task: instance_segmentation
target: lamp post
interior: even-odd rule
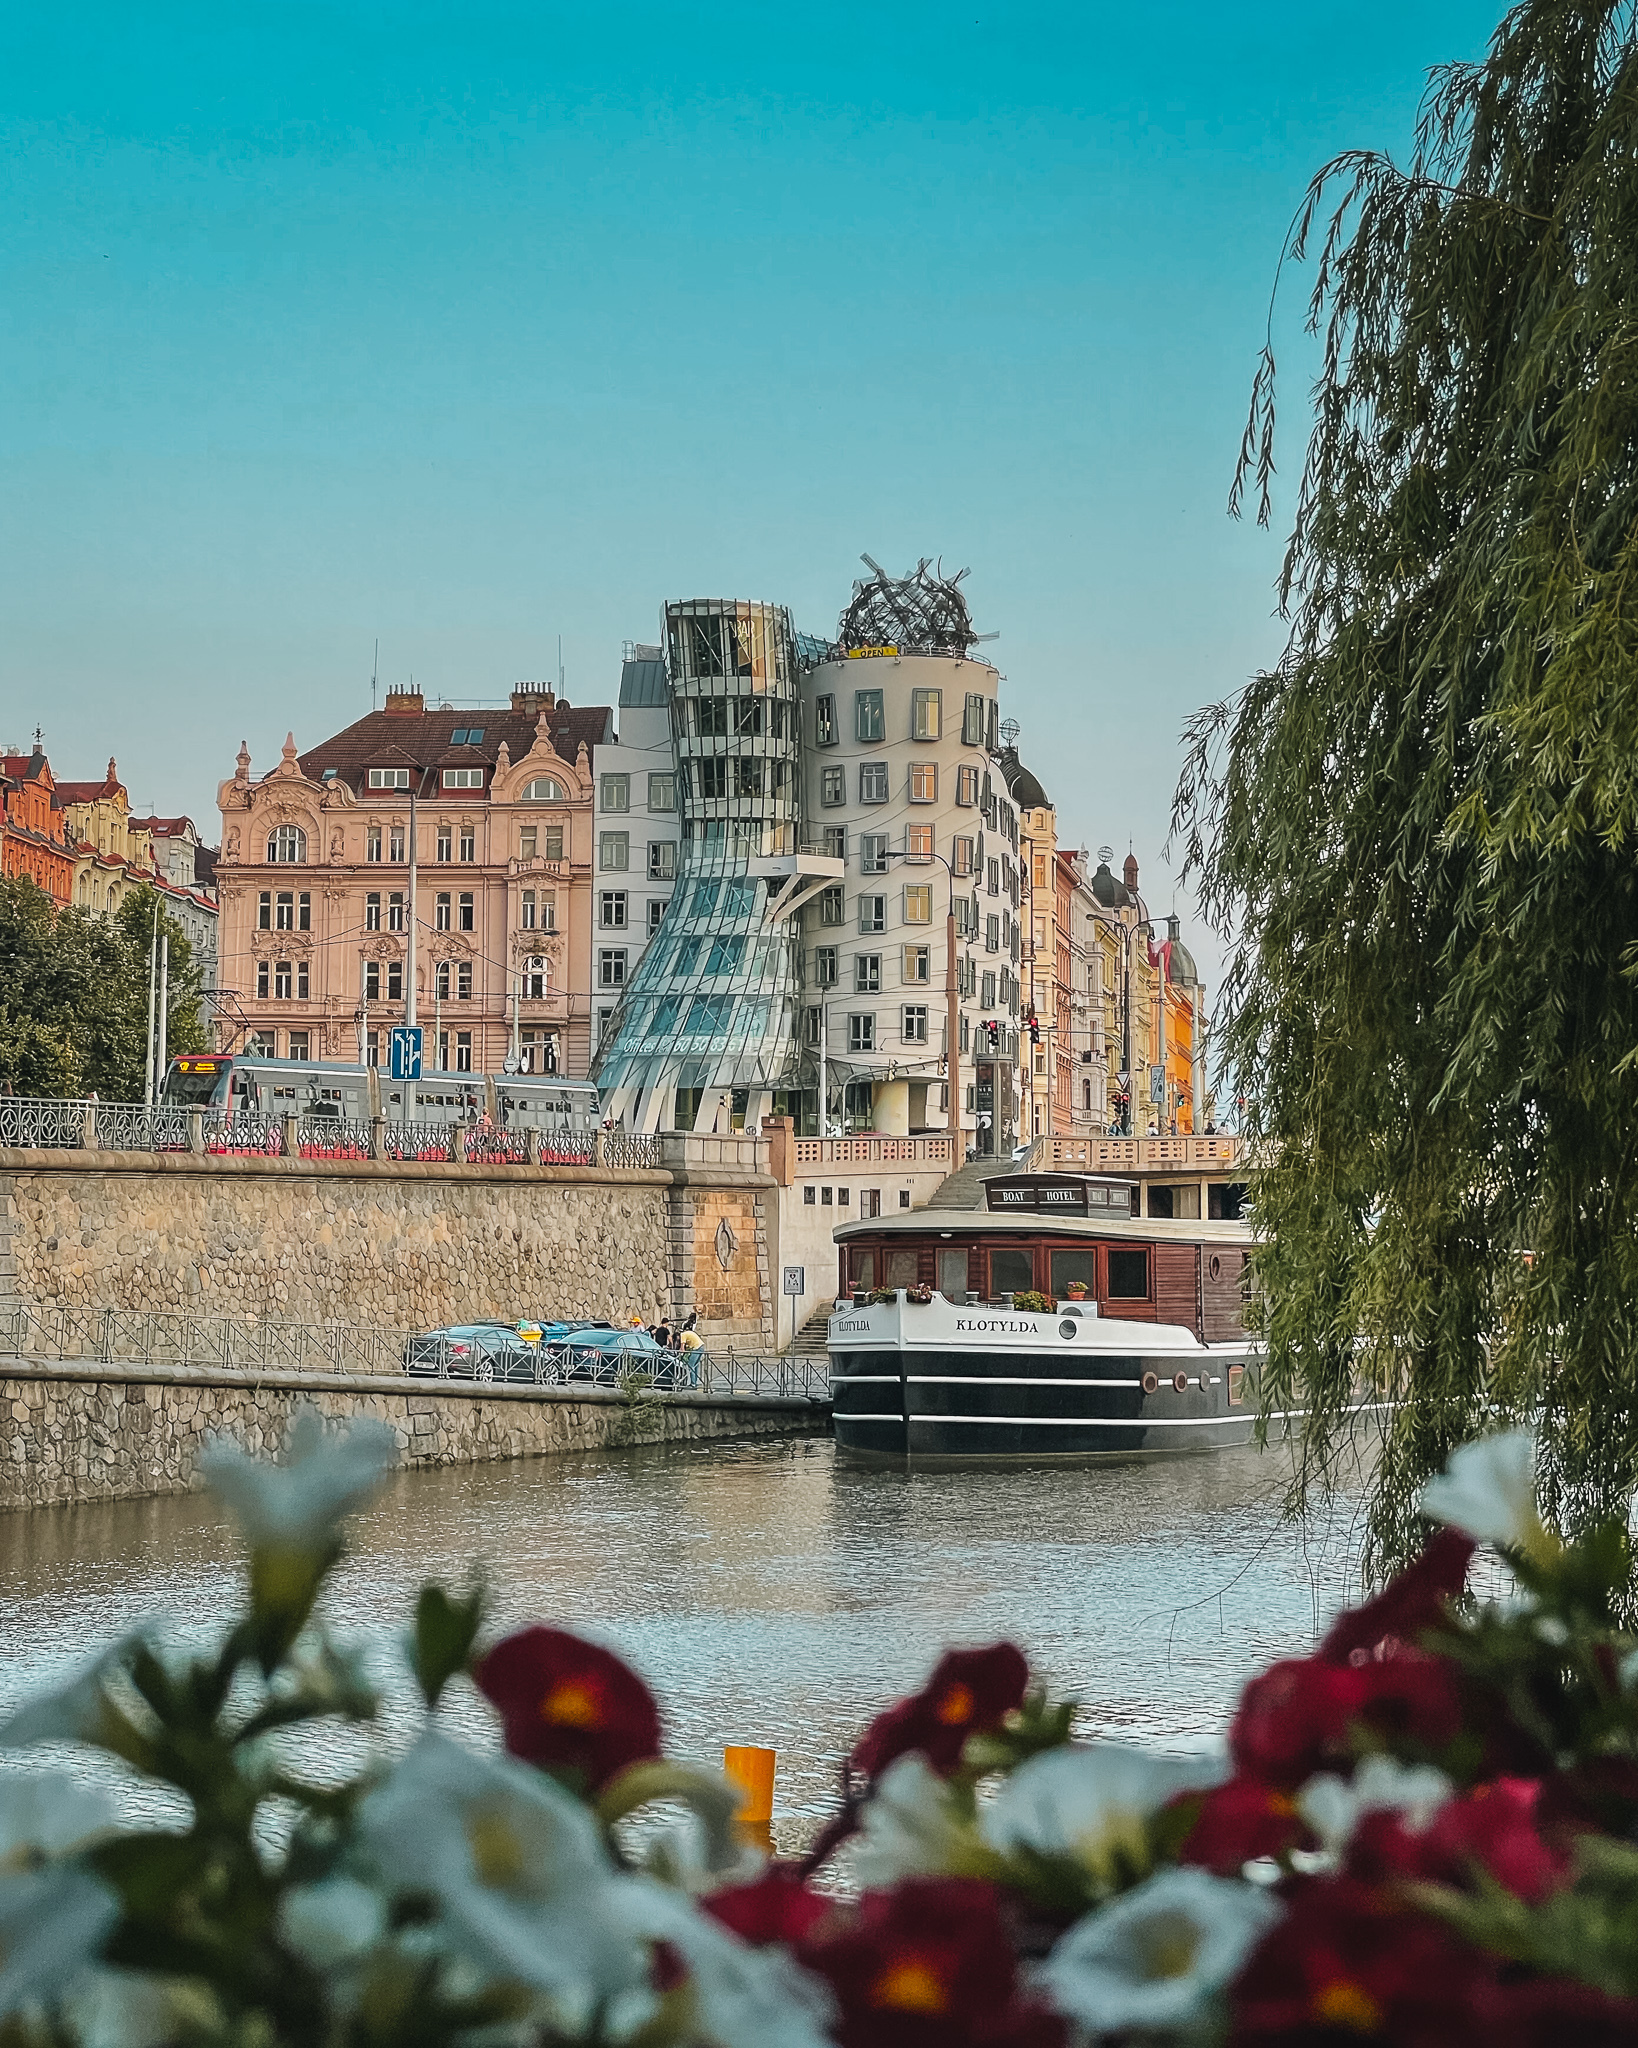
[[[960,1022],[954,872],[951,861],[936,852],[918,853],[891,850],[887,857],[917,864],[938,864],[945,868],[949,886],[946,934],[945,990],[946,998],[946,1057],[950,1105],[948,1125],[953,1141],[952,1170],[959,1170],[966,1160],[963,1129],[959,1037]]]
[[[1122,1067],[1116,1076],[1117,1084],[1125,1099],[1122,1135],[1134,1135],[1132,1088],[1134,1066],[1132,981],[1133,977],[1132,949],[1140,931],[1153,936],[1156,927],[1146,918],[1128,923],[1120,919],[1106,921],[1095,917],[1091,920],[1116,936],[1122,977],[1121,1004]]]

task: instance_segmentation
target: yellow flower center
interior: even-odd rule
[[[935,1709],[935,1719],[947,1726],[961,1725],[971,1719],[975,1705],[974,1693],[966,1683],[957,1681],[949,1686],[942,1695]]]
[[[937,1971],[925,1958],[912,1955],[893,1962],[877,1979],[871,1990],[871,2003],[879,2008],[938,2015],[948,2011],[948,1989]]]
[[[1379,2005],[1362,1986],[1353,1980],[1337,1979],[1324,1986],[1314,1997],[1312,2007],[1315,2018],[1330,2025],[1348,2028],[1362,2035],[1379,2031],[1383,2016]]]
[[[556,1726],[594,1730],[602,1721],[601,1702],[595,1690],[581,1681],[566,1678],[552,1688],[541,1701],[540,1714],[543,1721]]]
[[[1147,1976],[1152,1981],[1185,1977],[1193,1967],[1199,1947],[1199,1931],[1194,1924],[1181,1916],[1153,1924],[1145,1930],[1144,1955]]]
[[[502,1889],[514,1887],[524,1876],[525,1861],[521,1844],[503,1812],[491,1807],[479,1807],[469,1812],[466,1818],[466,1833],[477,1877],[484,1886]]]

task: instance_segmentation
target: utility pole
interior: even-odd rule
[[[963,1106],[959,1040],[960,1012],[958,978],[957,928],[955,910],[954,874],[952,867],[948,872],[950,889],[946,934],[946,1024],[949,1112],[947,1123],[953,1139],[951,1172],[960,1171],[965,1162],[962,1123]]]
[[[404,1023],[413,1028],[417,1022],[417,793],[412,785],[410,797],[408,900],[408,918]],[[413,1122],[416,1097],[414,1081],[405,1081],[405,1122]]]
[[[157,1103],[161,1098],[168,1061],[168,934],[162,934],[160,941],[160,966],[159,999],[156,1027],[156,1048],[154,1090],[153,1100]]]
[[[158,928],[159,910],[156,902],[151,936],[148,983],[147,1025],[145,1043],[145,1105],[151,1108],[155,1099],[154,1076],[155,1012],[157,994],[158,950]]]

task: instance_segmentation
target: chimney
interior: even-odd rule
[[[542,710],[550,711],[556,704],[555,693],[550,685],[536,682],[518,683],[511,692],[511,709],[515,714],[524,715],[536,714]]]
[[[387,715],[420,715],[424,710],[424,694],[417,690],[388,688],[385,698],[384,710]]]

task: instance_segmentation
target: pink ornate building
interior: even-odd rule
[[[515,1040],[527,1070],[584,1075],[591,1054],[592,750],[613,731],[609,708],[574,709],[546,688],[522,687],[499,709],[426,708],[420,692],[389,691],[385,706],[304,754],[287,738],[280,763],[257,781],[243,745],[234,777],[219,786],[224,841],[219,861],[221,986],[236,993],[248,1040],[277,1057],[384,1061],[388,1029],[404,1018],[410,911],[409,844],[412,794],[416,813],[416,959],[418,1020],[425,1030],[425,1070],[498,1071]]]

